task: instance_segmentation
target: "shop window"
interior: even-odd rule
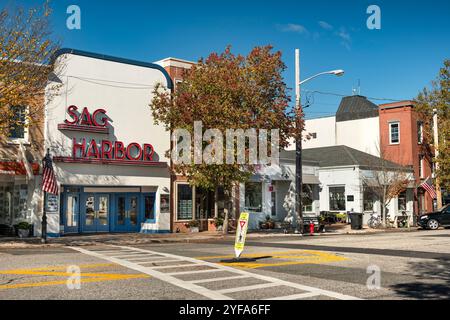
[[[260,182],[249,182],[245,184],[245,208],[250,211],[257,212],[261,212],[262,210],[262,183]]]
[[[419,175],[421,179],[424,179],[424,157],[423,155],[419,155]]]
[[[345,191],[345,187],[329,187],[329,203],[330,211],[345,211],[346,209]]]
[[[407,203],[406,195],[406,191],[404,191],[400,193],[398,197],[398,210],[401,211],[406,211]]]
[[[13,201],[12,203],[13,195],[13,184],[3,184],[5,185],[0,185],[0,224],[5,224],[9,225],[12,224],[12,214],[13,210],[12,207]]]
[[[144,204],[145,220],[154,220],[155,218],[154,208],[155,198],[153,195],[145,195],[144,198]]]
[[[424,137],[423,136],[423,124],[420,120],[418,123],[417,121],[417,126],[418,140],[418,144],[422,144],[423,142]]]
[[[192,187],[186,184],[178,184],[177,189],[177,220],[192,220],[193,218],[193,208],[192,191]]]
[[[389,128],[390,144],[399,144],[400,142],[400,123],[398,122],[394,122],[389,124]]]
[[[302,190],[303,190],[302,194],[302,198],[303,212],[312,212],[313,210],[313,190],[311,185],[305,185],[304,183]]]
[[[78,223],[78,211],[79,205],[78,201],[79,201],[78,195],[68,195],[67,197],[67,201],[66,222],[66,226],[69,227],[77,227]]]
[[[375,195],[372,191],[372,190],[364,188],[363,199],[363,211],[374,211],[374,205],[376,196]]]
[[[15,106],[11,107],[13,115],[12,117],[12,121],[9,128],[9,139],[14,142],[15,141],[20,141],[27,142],[28,138],[28,131],[26,127],[27,122],[26,119],[27,107],[23,106]]]

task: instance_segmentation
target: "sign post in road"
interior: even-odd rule
[[[245,212],[241,213],[240,218],[238,222],[236,233],[235,248],[235,253],[236,259],[239,259],[244,249],[246,237],[247,232],[248,228],[249,213]]]
[[[237,226],[235,243],[234,247],[235,253],[235,259],[227,260],[222,260],[221,262],[229,263],[238,262],[247,262],[256,261],[255,259],[245,258],[240,258],[245,246],[245,242],[248,228],[249,218],[249,213],[246,212],[242,212],[239,219]]]

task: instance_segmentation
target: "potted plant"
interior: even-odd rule
[[[30,232],[31,226],[28,222],[21,222],[15,226],[17,230],[18,236],[21,238],[26,238],[30,236]]]
[[[262,221],[258,223],[260,224],[259,225],[260,229],[264,230],[269,228],[268,227],[267,221]]]
[[[221,231],[223,229],[224,219],[220,217],[216,217],[215,219],[214,217],[214,222],[213,222],[215,226],[217,231]]]
[[[274,229],[275,227],[275,221],[271,219],[271,218],[268,214],[266,217],[266,222],[268,229]]]
[[[191,233],[198,233],[199,231],[199,226],[200,224],[198,220],[192,220],[187,223],[187,225],[189,228]]]

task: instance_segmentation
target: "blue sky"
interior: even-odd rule
[[[289,87],[294,88],[294,49],[301,49],[301,71],[303,79],[318,72],[334,69],[345,69],[345,77],[338,78],[330,76],[321,77],[306,85],[301,89],[350,95],[360,80],[362,95],[378,98],[411,99],[436,76],[445,58],[450,58],[450,1],[444,0],[413,1],[401,0],[388,0],[295,1],[233,0],[224,1],[188,0],[155,1],[133,0],[53,0],[52,6],[54,10],[52,21],[56,36],[61,38],[63,46],[100,53],[145,61],[155,61],[171,56],[194,61],[214,51],[221,51],[230,43],[234,52],[245,54],[254,46],[270,44],[283,53],[283,59],[288,68],[284,76]],[[308,117],[325,116],[336,111],[341,97],[316,93],[308,96],[312,104],[306,111]],[[76,3],[81,9],[81,30],[70,30],[66,29],[67,7]],[[381,10],[381,30],[369,30],[365,24],[369,16],[366,12],[368,5],[377,4]],[[0,0],[0,6],[19,4],[27,6],[40,3],[40,1],[22,0]],[[385,101],[373,100],[378,104]]]

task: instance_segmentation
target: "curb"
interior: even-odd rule
[[[183,238],[179,239],[173,238],[154,238],[131,240],[108,240],[104,241],[98,240],[76,240],[64,242],[57,240],[53,243],[51,239],[47,244],[40,243],[40,239],[34,239],[29,241],[19,242],[2,242],[0,239],[0,250],[11,249],[53,248],[58,248],[78,246],[82,247],[100,245],[134,245],[157,244],[194,243],[201,243],[219,240],[234,240],[234,234],[228,234],[230,235],[207,236],[199,238]],[[246,240],[256,240],[266,238],[271,238],[282,237],[287,239],[292,238],[304,238],[324,236],[339,236],[370,235],[390,233],[417,232],[420,230],[415,228],[413,229],[391,229],[368,232],[354,232],[350,231],[345,233],[339,232],[335,233],[327,232],[325,233],[305,234],[301,237],[297,234],[285,234],[281,233],[265,234],[249,234]]]

